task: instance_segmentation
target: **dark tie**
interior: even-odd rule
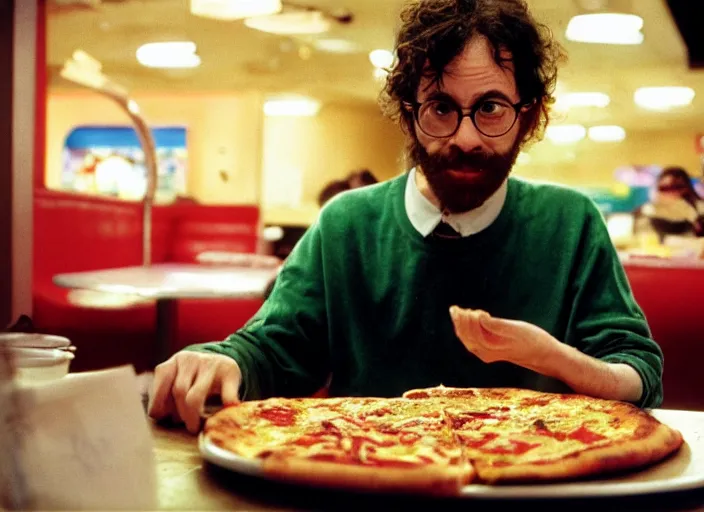
[[[441,221],[432,233],[432,236],[443,239],[454,239],[461,238],[461,234],[454,230],[447,222]]]

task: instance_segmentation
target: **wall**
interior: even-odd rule
[[[185,125],[188,129],[189,166],[187,184],[188,194],[205,204],[259,204],[261,183],[262,129],[262,96],[254,91],[233,94],[135,94],[134,98],[148,122],[153,125]],[[127,117],[115,103],[94,93],[76,92],[51,92],[48,99],[47,116],[46,187],[59,189],[61,171],[62,151],[65,139],[74,127],[87,124],[110,125],[124,125],[128,123]],[[227,182],[222,179],[221,170],[227,175]]]
[[[377,105],[359,106],[330,104],[323,107],[317,116],[308,118],[267,117],[264,126],[264,142],[263,171],[265,192],[264,197],[264,221],[270,223],[287,224],[310,223],[317,214],[317,197],[320,191],[329,181],[342,178],[352,171],[362,168],[369,168],[381,181],[397,175],[403,170],[401,160],[404,144],[402,134],[397,126],[382,116]]]
[[[516,166],[516,174],[524,177],[559,182],[576,186],[607,186],[614,183],[614,170],[618,167],[626,165],[642,165],[653,164],[665,166],[674,165],[682,166],[694,176],[701,176],[701,162],[695,150],[695,133],[689,133],[642,131],[640,132],[629,132],[626,140],[620,143],[599,144],[585,140],[573,146],[556,146],[545,140],[526,150],[531,157],[530,163]]]
[[[326,104],[315,118],[266,117],[262,116],[262,97],[256,92],[226,94],[153,94],[135,96],[147,119],[154,124],[186,124],[189,128],[189,153],[188,193],[200,201],[209,204],[262,204],[264,222],[287,225],[311,223],[317,215],[317,195],[328,181],[344,177],[350,171],[365,167],[370,169],[381,179],[388,179],[402,171],[403,136],[396,126],[381,115],[376,105]],[[701,166],[695,151],[693,133],[643,131],[629,132],[626,141],[616,144],[598,144],[585,140],[573,146],[555,146],[546,140],[526,150],[532,158],[530,163],[517,166],[515,174],[529,178],[556,181],[575,186],[608,186],[613,184],[613,170],[622,165],[643,164],[680,165],[699,176]],[[82,124],[124,124],[126,119],[119,108],[107,100],[91,93],[64,93],[52,92],[48,101],[46,174],[48,187],[57,189],[60,177],[61,153],[65,137],[73,127]],[[221,180],[220,170],[227,171],[228,181]]]

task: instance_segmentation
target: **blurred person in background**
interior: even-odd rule
[[[334,197],[339,194],[348,190],[351,188],[347,180],[335,180],[330,182],[323,188],[319,194],[317,199],[318,205],[321,208],[329,201]]]
[[[378,183],[378,180],[370,170],[366,169],[364,169],[351,173],[346,179],[348,184],[351,189],[360,188],[365,186],[372,185]]]
[[[378,183],[377,179],[371,171],[367,169],[363,169],[350,173],[344,180],[334,180],[330,182],[322,189],[317,198],[318,206],[321,208],[326,204],[334,197],[341,193],[346,191],[371,185]],[[265,301],[270,295],[276,281],[274,277],[267,286],[264,293]]]
[[[378,183],[378,180],[370,170],[366,169],[351,172],[344,180],[335,180],[327,184],[321,191],[318,197],[318,204],[321,208],[331,199],[338,194],[345,191],[360,188]]]
[[[657,234],[661,243],[669,235],[684,237],[704,237],[704,200],[697,194],[689,174],[682,167],[668,167],[662,171],[658,179],[652,200],[641,207],[636,213],[638,219],[637,226],[637,232],[652,230]]]

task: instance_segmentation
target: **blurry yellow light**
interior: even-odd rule
[[[288,97],[284,98],[271,99],[265,102],[264,107],[265,115],[271,117],[311,117],[317,115],[320,109],[320,103],[314,99],[299,97]]]
[[[586,137],[587,131],[585,127],[581,125],[558,125],[556,126],[549,126],[546,130],[546,136],[552,143],[560,145],[563,144],[572,144],[580,141]]]
[[[374,67],[382,69],[389,68],[393,65],[394,59],[394,55],[391,51],[382,49],[378,49],[370,52],[369,58]]]
[[[607,125],[603,126],[596,126],[589,128],[588,135],[591,140],[597,142],[618,142],[623,141],[626,137],[626,133],[625,129],[619,126],[611,125]]]
[[[569,22],[566,33],[567,40],[585,43],[594,43],[624,45],[637,45],[643,42],[644,36],[641,30],[643,26],[643,19],[637,15],[614,13],[596,13],[575,16]]]
[[[191,0],[190,9],[192,14],[198,16],[223,20],[234,20],[257,16],[261,16],[273,14],[280,12],[282,8],[281,0]]]
[[[201,62],[200,58],[196,53],[196,44],[190,41],[177,41],[175,42],[157,42],[145,44],[139,47],[136,53],[136,58],[141,65],[152,68],[193,68],[199,66]]]
[[[572,108],[587,107],[606,108],[610,103],[611,99],[607,94],[598,92],[576,92],[558,95],[555,105],[555,109],[561,111],[566,111]]]
[[[645,87],[637,90],[634,95],[634,100],[637,105],[646,109],[660,111],[664,111],[673,108],[686,106],[691,104],[696,94],[694,90],[688,87]]]
[[[532,157],[528,154],[524,152],[520,152],[517,158],[516,163],[519,165],[526,165],[530,163],[532,159]]]

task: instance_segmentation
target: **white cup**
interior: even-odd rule
[[[0,347],[11,354],[14,367],[16,371],[16,378],[19,382],[28,383],[49,381],[62,378],[68,373],[71,361],[75,358],[69,339],[57,336],[29,333],[0,333]]]

